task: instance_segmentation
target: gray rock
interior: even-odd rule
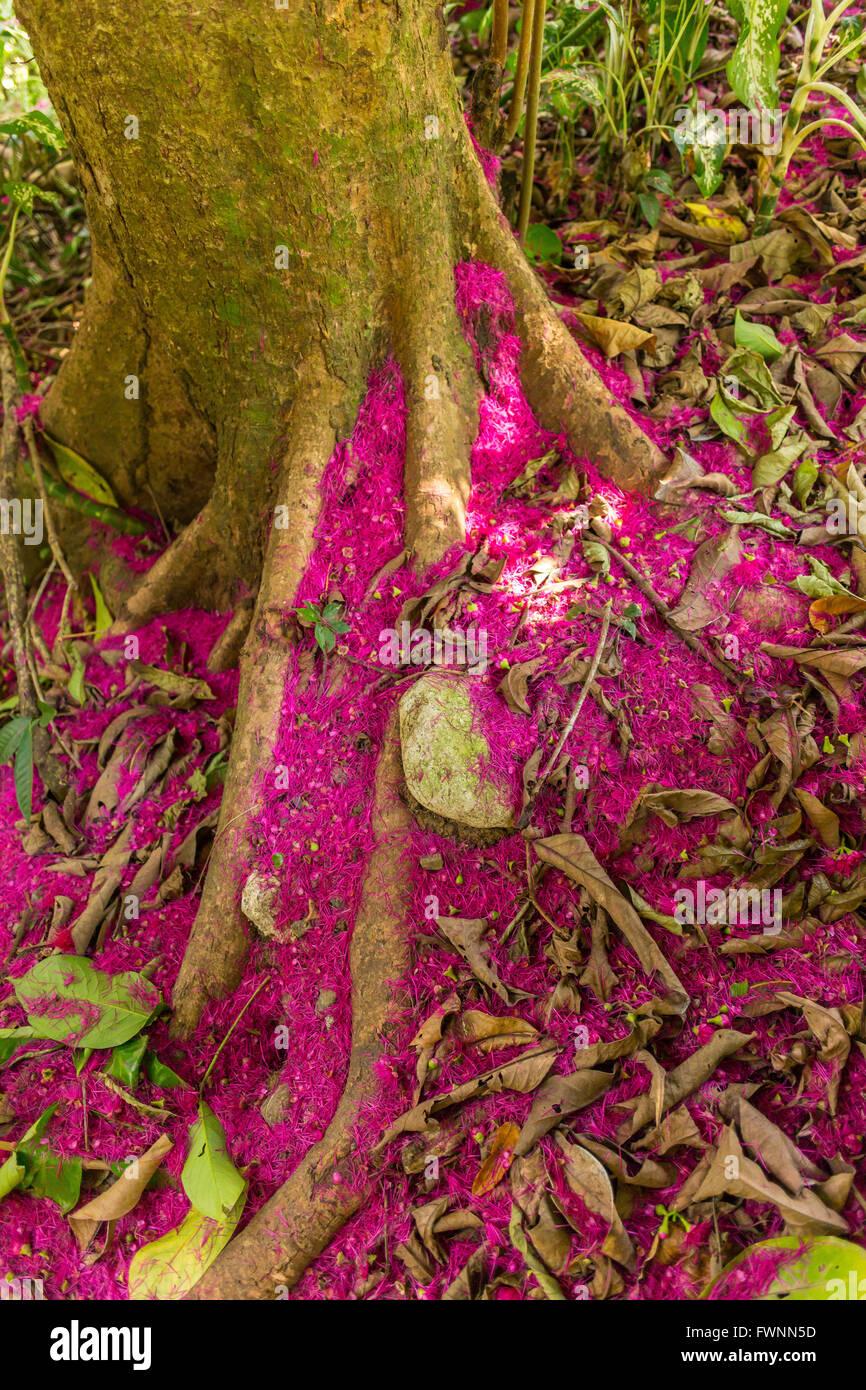
[[[286,1083],[281,1083],[262,1101],[260,1108],[260,1113],[268,1126],[271,1127],[286,1120],[291,1102],[290,1086]]]
[[[324,989],[319,991],[315,1009],[316,1015],[322,1015],[337,1002],[337,993],[329,989]]]

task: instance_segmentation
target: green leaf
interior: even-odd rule
[[[298,618],[303,626],[313,626],[320,621],[321,615],[318,607],[311,603],[307,603],[295,610]]]
[[[76,452],[45,433],[43,437],[49,445],[62,479],[67,485],[95,501],[116,508],[119,504],[110,486],[89,462]]]
[[[701,110],[696,113],[682,106],[675,114],[675,123],[672,133],[673,141],[680,153],[683,171],[692,173],[703,196],[708,197],[717,190],[722,180],[722,170],[728,146],[727,130],[724,114],[716,111],[706,112]]]
[[[58,153],[62,152],[65,147],[62,132],[46,113],[35,109],[0,124],[0,134],[15,137],[30,135],[34,137],[44,146]]]
[[[32,212],[34,200],[37,191],[34,185],[25,181],[14,179],[9,179],[2,184],[2,193],[8,197],[12,205],[27,213]]]
[[[812,458],[802,460],[795,470],[792,481],[793,491],[801,507],[805,506],[808,497],[819,475],[819,468],[817,462]]]
[[[790,425],[796,413],[796,406],[779,407],[768,415],[764,422],[769,432],[771,441],[771,447],[774,451],[779,448],[786,436]]]
[[[32,1161],[31,1147],[39,1141],[48,1123],[56,1108],[56,1101],[46,1109],[29,1128],[8,1158],[0,1168],[0,1199],[24,1182],[28,1171],[28,1161]]]
[[[86,671],[86,666],[80,651],[75,643],[71,642],[65,644],[64,650],[72,666],[72,672],[67,687],[69,696],[79,705],[84,704],[84,683]]]
[[[334,648],[336,639],[333,631],[328,627],[320,623],[316,623],[314,630],[315,639],[320,649],[325,652],[330,652]]]
[[[811,570],[811,575],[807,576],[803,575],[797,576],[791,586],[813,599],[829,597],[835,594],[850,596],[852,591],[835,578],[827,567],[816,557],[809,555],[806,558]]]
[[[32,811],[33,749],[32,725],[28,720],[27,727],[15,753],[14,772],[14,781],[17,803],[22,815],[29,823]]]
[[[79,1201],[83,1169],[82,1159],[77,1156],[63,1157],[49,1148],[40,1147],[33,1150],[25,1161],[26,1173],[21,1185],[23,1190],[31,1191],[34,1196],[47,1198],[55,1202],[64,1214],[73,1209]],[[21,1148],[16,1152],[21,1155]]]
[[[779,94],[776,80],[780,61],[779,29],[788,9],[788,0],[728,0],[728,7],[732,16],[740,27],[737,43],[733,54],[727,64],[726,72],[731,88],[744,106],[750,111],[775,111],[779,104]]]
[[[651,229],[655,227],[659,219],[661,208],[660,200],[654,192],[642,191],[637,194],[639,207],[647,223]]]
[[[738,308],[735,313],[735,343],[737,347],[743,347],[757,352],[766,360],[773,360],[782,355],[785,349],[771,328],[756,324],[744,319]]]
[[[0,1065],[4,1065],[19,1047],[25,1043],[33,1041],[39,1037],[38,1033],[32,1028],[24,1026],[20,1027],[0,1028]]]
[[[744,1297],[739,1290],[739,1281],[730,1277],[737,1271],[747,1274],[749,1264],[755,1257],[778,1252],[789,1255],[777,1265],[770,1287],[756,1296],[762,1301],[822,1301],[861,1300],[866,1294],[866,1250],[853,1242],[830,1236],[822,1236],[804,1240],[802,1236],[782,1236],[761,1242],[748,1248],[727,1264],[700,1296],[704,1298],[728,1292],[734,1297]]]
[[[198,1120],[191,1129],[188,1155],[182,1173],[183,1187],[193,1206],[200,1212],[216,1221],[222,1221],[227,1217],[244,1190],[244,1180],[228,1155],[224,1128],[206,1102],[200,1099]]]
[[[21,1184],[26,1174],[26,1167],[18,1159],[17,1152],[13,1150],[5,1161],[0,1167],[0,1200]]]
[[[123,1044],[113,1049],[109,1064],[105,1069],[107,1074],[132,1090],[137,1086],[140,1070],[147,1048],[147,1035],[142,1033],[133,1037]]]
[[[180,1088],[192,1089],[180,1076],[164,1063],[152,1052],[148,1051],[145,1055],[144,1064],[147,1075],[152,1084],[161,1088]]]
[[[711,402],[710,409],[710,415],[722,432],[744,448],[748,448],[748,432],[744,423],[736,417],[724,400],[721,392],[717,391]]]
[[[16,716],[8,721],[0,731],[0,766],[11,762],[30,724],[29,718],[25,716]]]
[[[762,456],[755,464],[752,475],[752,488],[760,488],[776,484],[788,473],[792,465],[812,441],[802,435],[797,439],[793,440],[774,451]]]
[[[130,1263],[128,1274],[128,1290],[130,1300],[180,1300],[199,1280],[231,1238],[245,1205],[246,1188],[223,1220],[213,1220],[192,1207],[180,1225],[136,1251]]]
[[[757,512],[746,512],[735,509],[726,509],[720,511],[719,515],[730,524],[755,526],[781,538],[788,539],[794,539],[794,532],[780,521]]]
[[[75,1047],[114,1048],[141,1031],[161,1001],[159,992],[144,976],[135,972],[125,972],[112,977],[96,969],[86,960],[73,955],[55,955],[42,960],[28,974],[15,981],[15,993],[38,1036],[54,1039]]]
[[[559,236],[552,229],[541,223],[533,223],[527,229],[524,248],[528,259],[535,263],[545,263],[560,264],[562,257],[562,246]]]
[[[762,414],[785,404],[763,358],[759,353],[747,348],[737,348],[719,371],[720,390],[729,406],[738,413],[753,414]],[[731,380],[757,399],[757,406],[742,400],[732,391]]]
[[[90,572],[89,577],[95,604],[95,636],[100,637],[111,627],[113,619],[106,605],[100,588],[94,576]]]

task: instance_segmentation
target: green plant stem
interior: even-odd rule
[[[503,138],[505,143],[509,143],[514,137],[522,115],[528,70],[533,17],[536,0],[524,0],[520,38],[510,107]]]
[[[508,11],[508,0],[494,0],[491,39],[489,56],[490,60],[504,66],[507,55],[509,18]]]
[[[518,241],[523,245],[528,227],[533,187],[543,46],[543,36],[546,7],[546,0],[535,0],[533,16],[526,118],[523,146],[523,165],[517,228]]]
[[[114,528],[124,534],[139,535],[146,532],[147,526],[135,518],[128,516],[118,509],[98,502],[70,488],[65,483],[43,472],[43,483],[47,494],[83,513]],[[24,469],[36,481],[35,475],[29,460],[23,460]]]
[[[199,1094],[203,1096],[207,1081],[220,1054],[234,1031],[237,1027],[245,1013],[257,996],[268,982],[267,978],[261,982],[240,1011],[217,1049],[206,1071],[199,1088]]]
[[[825,74],[856,45],[852,40],[822,62],[824,51],[837,21],[850,6],[851,0],[842,0],[827,17],[824,12],[823,0],[813,0],[805,32],[803,55],[790,105],[784,120],[781,148],[777,157],[772,163],[758,200],[753,235],[760,236],[769,232],[790,164],[798,148],[812,134],[829,125],[841,126],[866,149],[866,142],[860,132],[843,119],[824,117],[813,122],[801,131],[800,125],[809,97],[814,90],[841,101],[857,123],[866,130],[866,119],[841,90],[822,80]]]

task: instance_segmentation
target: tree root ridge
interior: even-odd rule
[[[603,474],[625,490],[650,491],[668,463],[658,446],[607,389],[564,324],[505,221],[470,148],[464,154],[462,178],[465,204],[471,211],[467,239],[473,254],[503,273],[513,299],[515,330],[521,341],[521,380],[528,402],[543,429],[565,433],[576,456],[589,458]]]
[[[286,525],[271,530],[258,597],[241,655],[237,721],[216,836],[201,901],[173,993],[173,1035],[191,1037],[208,1000],[226,996],[239,984],[249,948],[249,930],[240,910],[240,896],[250,864],[250,832],[262,776],[271,774],[269,753],[277,743],[290,650],[281,628],[281,616],[292,608],[314,545],[314,533],[320,510],[319,481],[336,442],[330,409],[343,399],[343,387],[328,380],[318,388],[307,387],[293,412],[276,504],[285,510]]]
[[[238,1237],[234,1238],[187,1297],[202,1300],[274,1298],[297,1283],[306,1268],[361,1206],[372,1184],[372,1173],[355,1171],[354,1134],[363,1112],[376,1095],[375,1063],[383,1052],[383,1033],[392,1010],[391,982],[401,978],[409,964],[409,944],[406,922],[412,879],[405,860],[410,818],[399,796],[401,765],[396,717],[391,716],[376,771],[373,813],[375,844],[367,868],[350,947],[352,991],[352,1051],[346,1084],[339,1104],[326,1133]]]

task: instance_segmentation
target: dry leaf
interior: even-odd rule
[[[471,1043],[477,1043],[481,1051],[489,1052],[498,1048],[526,1044],[538,1037],[538,1030],[524,1019],[514,1016],[495,1017],[479,1010],[466,1010],[452,1029],[453,1035]]]
[[[130,1212],[136,1205],[147,1184],[173,1146],[168,1136],[163,1134],[159,1139],[129,1165],[115,1182],[103,1192],[69,1216],[68,1220],[81,1250],[85,1250],[102,1222],[113,1222]]]
[[[486,919],[468,919],[437,917],[437,927],[466,961],[475,977],[499,996],[507,1004],[513,1003],[516,991],[512,992],[503,983],[487,959],[488,949],[483,940],[488,925]]]
[[[509,670],[498,688],[510,710],[516,713],[523,713],[529,715],[531,711],[527,699],[528,680],[544,663],[545,657],[541,656],[532,660],[515,664]]]
[[[824,1203],[812,1189],[804,1188],[799,1195],[791,1195],[780,1185],[768,1179],[759,1166],[745,1155],[734,1126],[726,1127],[710,1163],[691,1199],[695,1204],[723,1193],[749,1200],[771,1203],[776,1206],[791,1231],[804,1236],[822,1233],[843,1233],[849,1231],[848,1223]]]
[[[584,1069],[567,1076],[556,1075],[549,1078],[539,1090],[515,1147],[515,1155],[527,1155],[538,1140],[559,1124],[562,1119],[591,1104],[608,1090],[613,1083],[614,1078],[612,1074],[600,1071]]]
[[[839,817],[822,803],[818,798],[803,789],[796,787],[793,790],[808,819],[816,831],[823,844],[830,849],[838,849],[840,844],[840,824]]]
[[[587,890],[591,897],[602,906],[619,928],[636,954],[646,973],[658,975],[668,989],[668,1003],[676,1013],[684,1014],[688,1006],[689,998],[680,980],[632,907],[614,885],[596,858],[584,837],[577,835],[558,835],[534,842],[534,851],[542,861],[558,869]]]
[[[588,1210],[609,1223],[609,1232],[601,1248],[603,1253],[629,1270],[635,1267],[635,1254],[632,1242],[625,1231],[614,1203],[614,1195],[608,1174],[599,1160],[587,1150],[564,1139],[562,1135],[556,1135],[556,1142],[563,1156],[563,1171],[570,1190],[578,1196]]]
[[[429,1097],[405,1112],[388,1128],[376,1147],[376,1152],[403,1133],[435,1133],[437,1126],[430,1123],[440,1111],[470,1099],[509,1090],[525,1093],[532,1091],[544,1080],[556,1058],[556,1047],[551,1045],[529,1050],[511,1061],[486,1071],[437,1096]]]
[[[481,1196],[491,1191],[502,1179],[510,1167],[514,1154],[514,1148],[520,1133],[519,1127],[512,1122],[505,1122],[497,1129],[489,1152],[480,1167],[472,1184],[471,1191],[474,1196]]]
[[[595,342],[601,349],[607,358],[612,358],[628,350],[643,348],[652,353],[656,347],[656,336],[629,323],[585,313],[579,313],[575,316],[584,325]]]
[[[853,595],[833,594],[827,597],[817,599],[810,605],[808,616],[810,625],[821,633],[826,633],[830,626],[829,617],[866,611],[866,600]]]

